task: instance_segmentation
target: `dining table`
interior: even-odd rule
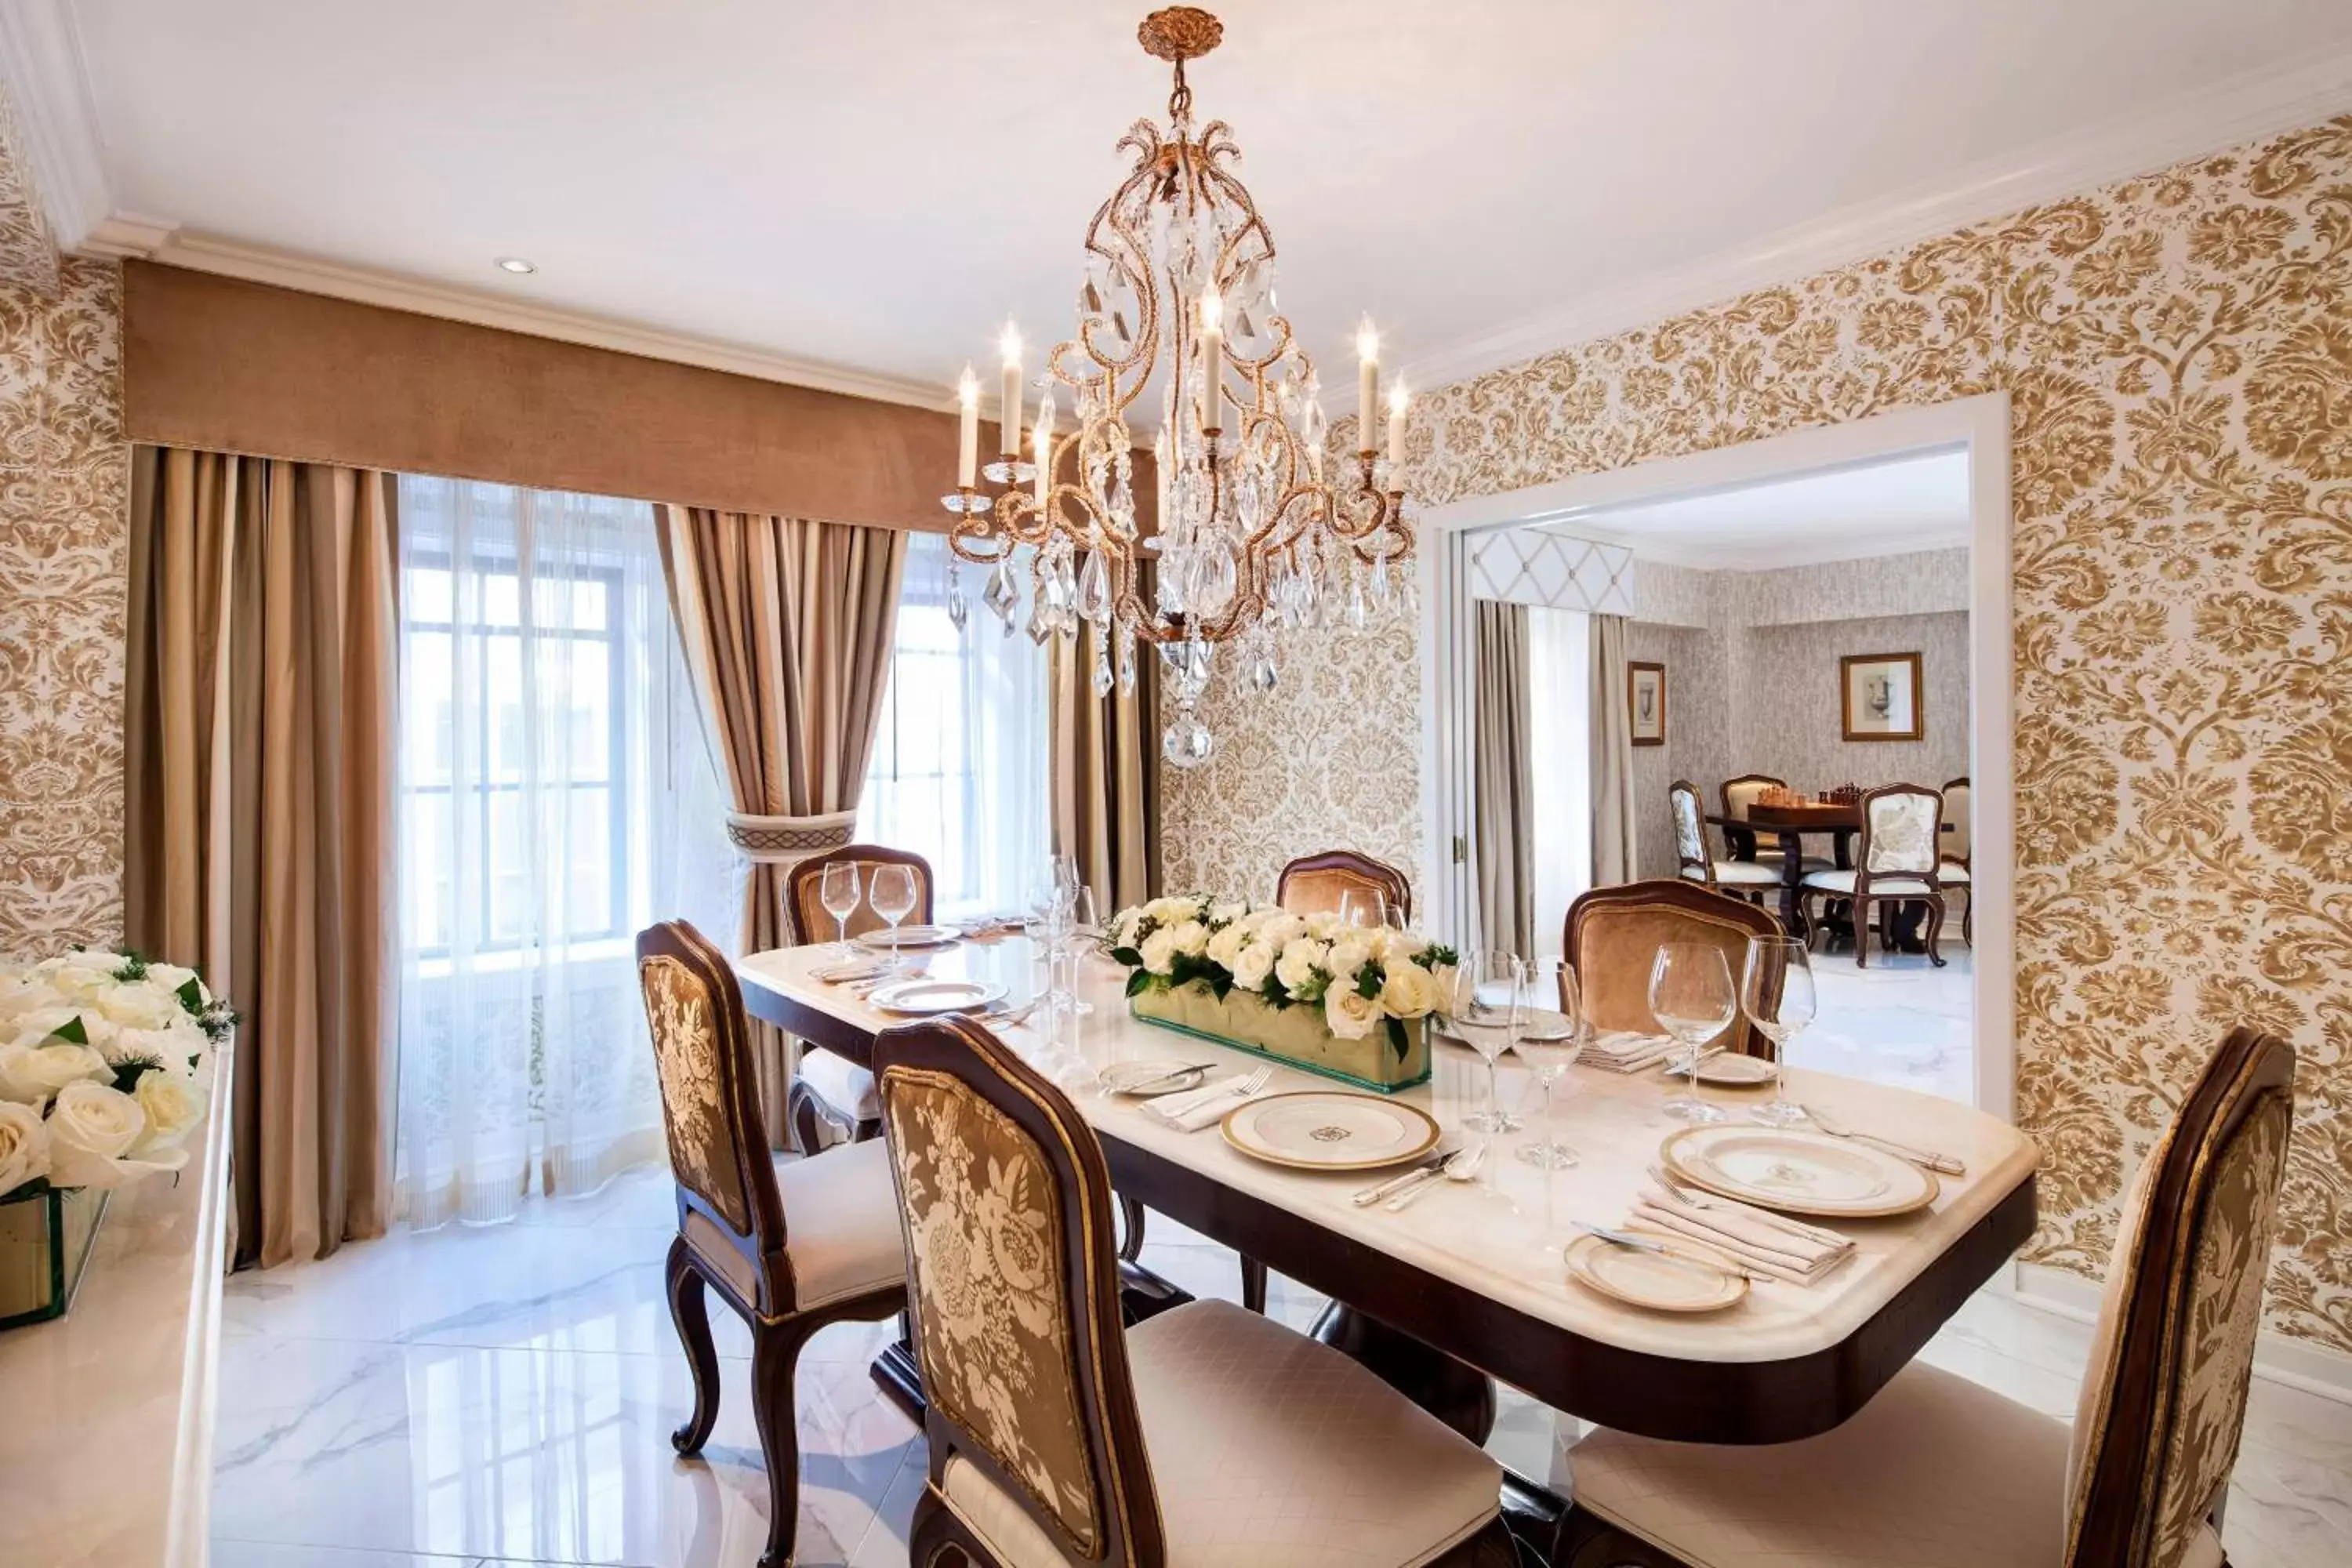
[[[1552,1171],[1513,1157],[1512,1146],[1548,1125],[1529,1105],[1525,1132],[1496,1138],[1474,1181],[1441,1184],[1401,1213],[1351,1200],[1381,1173],[1327,1173],[1272,1164],[1242,1152],[1214,1126],[1189,1132],[1145,1116],[1138,1100],[1105,1093],[1098,1078],[1114,1064],[1171,1058],[1204,1065],[1212,1079],[1269,1065],[1266,1058],[1136,1019],[1124,1002],[1126,970],[1092,949],[1077,962],[1075,996],[1091,1009],[1042,1008],[993,1027],[1010,1047],[1065,1092],[1100,1141],[1116,1191],[1329,1299],[1315,1336],[1351,1354],[1475,1442],[1494,1422],[1493,1379],[1586,1420],[1655,1438],[1727,1444],[1790,1442],[1831,1429],[1858,1412],[2029,1237],[2035,1222],[2036,1145],[2002,1120],[1954,1100],[1818,1070],[1789,1068],[1786,1093],[1838,1124],[1958,1157],[1966,1173],[1939,1177],[1932,1203],[1901,1216],[1834,1222],[1855,1244],[1845,1262],[1811,1284],[1760,1280],[1730,1308],[1703,1315],[1650,1310],[1602,1295],[1570,1278],[1562,1255],[1583,1224],[1621,1225],[1680,1123],[1663,1106],[1685,1086],[1657,1070],[1620,1073],[1580,1063],[1557,1085],[1549,1129],[1578,1153],[1574,1167]],[[820,1048],[867,1065],[877,1034],[907,1020],[876,1007],[861,987],[816,977],[841,962],[829,945],[753,952],[735,965],[748,1012]],[[908,960],[930,976],[1001,985],[1013,1003],[1035,995],[1048,973],[1034,942],[1021,938],[958,944]],[[1430,1114],[1450,1145],[1484,1137],[1463,1128],[1486,1091],[1485,1063],[1465,1047],[1434,1038],[1431,1079],[1392,1096]],[[883,1352],[875,1377],[906,1405],[921,1399],[914,1360],[903,1342]],[[1561,1506],[1540,1484],[1515,1476],[1506,1487],[1506,1506],[1539,1520]],[[1275,1062],[1265,1094],[1334,1089],[1331,1080]],[[1190,1299],[1133,1265],[1140,1289],[1131,1316]],[[1704,1089],[1736,1121],[1769,1089]]]
[[[1810,835],[1830,838],[1832,865],[1841,869],[1852,868],[1852,842],[1863,826],[1860,802],[1809,801],[1785,805],[1751,803],[1745,816],[1721,813],[1707,814],[1705,820],[1721,830],[1734,859],[1759,859],[1765,851],[1764,839],[1774,839],[1780,868],[1780,913],[1785,929],[1796,935],[1808,933],[1801,901],[1805,838]],[[1921,907],[1906,905],[1897,935],[1906,946],[1914,942]],[[1824,921],[1849,935],[1851,927],[1843,921]],[[1942,833],[1954,833],[1954,823],[1940,824]]]

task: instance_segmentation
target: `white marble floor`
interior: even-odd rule
[[[719,1426],[701,1461],[677,1459],[667,1436],[690,1406],[690,1384],[668,1322],[660,1268],[673,1217],[667,1175],[641,1172],[590,1199],[537,1205],[518,1224],[486,1231],[447,1230],[353,1246],[324,1263],[233,1278],[226,1290],[214,1516],[214,1568],[522,1568],[549,1564],[627,1564],[641,1568],[749,1568],[765,1535],[765,1480],[748,1412],[748,1339],[722,1310],[712,1313],[725,1359]],[[804,1468],[799,1560],[806,1568],[906,1563],[905,1531],[925,1471],[918,1433],[868,1381],[866,1364],[891,1330],[845,1324],[818,1336],[803,1356],[799,1411]],[[2336,1568],[2352,1558],[2352,1407],[2258,1381],[2225,1531],[2235,1568]],[[1986,1293],[1971,1302],[1927,1351],[1927,1358],[2058,1416],[2071,1416],[2089,1330]],[[1564,1452],[1577,1424],[1519,1397],[1508,1395],[1491,1447],[1515,1468],[1565,1488]],[[1235,1294],[1234,1257],[1154,1215],[1146,1261],[1197,1294]],[[1273,1310],[1304,1327],[1320,1300],[1277,1279]]]
[[[1972,952],[1953,939],[1941,944],[1947,966],[1936,969],[1925,955],[1873,952],[1868,967],[1857,968],[1850,950],[1811,955],[1818,996],[1817,1019],[1790,1045],[1790,1062],[1975,1103]]]

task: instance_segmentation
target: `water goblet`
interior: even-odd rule
[[[1749,937],[1741,988],[1741,1007],[1751,1026],[1773,1044],[1775,1056],[1774,1095],[1770,1101],[1749,1111],[1755,1121],[1769,1125],[1790,1127],[1808,1120],[1803,1107],[1785,1097],[1785,1070],[1790,1042],[1816,1016],[1817,992],[1805,942],[1785,935]]]
[[[1383,893],[1376,889],[1342,889],[1337,910],[1342,927],[1380,927],[1387,924],[1387,901]]]
[[[1721,949],[1706,943],[1672,942],[1661,945],[1655,956],[1649,985],[1650,1008],[1660,1027],[1688,1049],[1685,1066],[1691,1084],[1688,1092],[1667,1100],[1661,1108],[1667,1115],[1697,1124],[1725,1121],[1724,1110],[1699,1099],[1697,1073],[1702,1046],[1727,1029],[1738,1016],[1737,994]]]
[[[1472,1047],[1487,1065],[1487,1108],[1465,1117],[1465,1125],[1494,1135],[1519,1131],[1523,1124],[1502,1109],[1496,1062],[1519,1035],[1527,1005],[1526,965],[1516,955],[1496,951],[1475,951],[1463,954],[1454,973],[1449,994],[1441,1004],[1446,1031]]]
[[[893,967],[903,967],[904,954],[900,936],[900,925],[917,906],[917,891],[913,872],[909,867],[896,865],[877,865],[870,876],[867,896],[870,906],[889,926]]]
[[[1529,1026],[1522,1031],[1513,1049],[1528,1064],[1543,1090],[1543,1137],[1520,1144],[1516,1157],[1544,1170],[1565,1170],[1580,1163],[1578,1152],[1555,1136],[1553,1089],[1580,1055],[1586,1035],[1576,975],[1555,959],[1541,959],[1530,964],[1529,992],[1540,994],[1548,979],[1556,984],[1566,1030],[1555,1034],[1549,1026]]]
[[[835,958],[846,959],[852,952],[846,933],[846,921],[857,909],[862,898],[861,881],[858,865],[849,859],[828,862],[823,869],[820,887],[820,905],[836,920]]]

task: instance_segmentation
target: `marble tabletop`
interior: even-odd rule
[[[1034,1024],[1000,1032],[1011,1046],[1066,1091],[1098,1135],[1129,1143],[1313,1220],[1334,1234],[1462,1282],[1538,1320],[1609,1345],[1694,1362],[1765,1362],[1801,1356],[1840,1344],[2035,1172],[2039,1153],[2030,1140],[2000,1120],[1953,1101],[1828,1073],[1791,1069],[1788,1092],[1851,1125],[1960,1156],[1969,1173],[1947,1178],[1929,1209],[1897,1218],[1833,1223],[1857,1242],[1855,1257],[1811,1286],[1763,1282],[1731,1310],[1699,1317],[1647,1312],[1600,1296],[1569,1280],[1560,1255],[1576,1222],[1622,1223],[1663,1142],[1683,1126],[1659,1109],[1679,1086],[1656,1071],[1624,1076],[1579,1065],[1556,1088],[1555,1132],[1582,1155],[1578,1167],[1550,1173],[1512,1157],[1513,1145],[1540,1133],[1541,1100],[1526,1089],[1527,1074],[1507,1070],[1505,1091],[1528,1129],[1496,1140],[1477,1184],[1435,1190],[1400,1214],[1349,1201],[1377,1175],[1308,1173],[1260,1163],[1232,1149],[1214,1129],[1183,1133],[1141,1116],[1134,1102],[1101,1094],[1095,1076],[1110,1062],[1173,1058],[1247,1070],[1263,1059],[1135,1020],[1126,1012],[1118,967],[1093,957],[1083,963],[1080,991],[1095,1010],[1046,1029]],[[739,979],[871,1031],[902,1021],[809,974],[829,963],[829,947],[758,952],[738,962]],[[1459,1140],[1463,1117],[1485,1103],[1486,1067],[1465,1047],[1437,1043],[1432,1083],[1402,1092]],[[962,944],[927,960],[930,974],[1002,980],[1017,1000],[1042,985],[1043,971],[1024,940]],[[1268,1091],[1334,1088],[1328,1079],[1278,1067]],[[1735,1115],[1767,1091],[1706,1089]]]
[[[113,1194],[76,1300],[64,1318],[0,1334],[0,1564],[65,1568],[204,1568],[212,1481],[212,1432],[222,1279],[228,1226],[227,1174],[234,1049],[217,1052],[212,1110],[202,1138],[177,1179],[154,1178]]]

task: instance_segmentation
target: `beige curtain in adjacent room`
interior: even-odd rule
[[[1596,613],[1591,616],[1592,690],[1591,707],[1592,735],[1593,885],[1603,888],[1634,880],[1637,865],[1631,714],[1626,648],[1626,620],[1622,616]]]
[[[382,1235],[388,1216],[392,1148],[389,1088],[394,1032],[394,755],[397,677],[395,490],[390,475],[366,470],[142,446],[134,456],[126,715],[126,940],[146,954],[196,966],[240,1011],[233,1126],[238,1262],[268,1265],[327,1256],[343,1241]]]
[[[1155,658],[1148,646],[1138,646],[1134,692],[1124,695],[1115,682],[1108,695],[1097,696],[1093,680],[1101,634],[1091,623],[1083,623],[1075,639],[1054,638],[1051,645],[1051,777],[1055,850],[1074,856],[1083,882],[1094,889],[1103,917],[1158,893],[1158,791]]]
[[[898,531],[663,504],[655,515],[670,596],[714,758],[733,802],[727,832],[750,863],[740,911],[739,952],[755,952],[783,942],[783,873],[793,862],[849,842],[887,680],[907,541]],[[763,1025],[756,1030],[762,1109],[772,1143],[785,1144],[791,1064],[785,1036]]]
[[[1475,805],[1481,929],[1486,944],[1522,956],[1534,953],[1533,868],[1534,805],[1531,782],[1529,637],[1528,610],[1520,605],[1483,600],[1475,601]]]

